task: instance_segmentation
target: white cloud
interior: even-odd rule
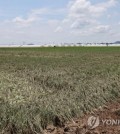
[[[85,27],[88,26],[93,25],[98,23],[96,21],[91,19],[84,18],[82,19],[77,19],[72,23],[71,28],[74,29],[74,28],[79,29],[80,27],[80,29]]]
[[[9,41],[11,41],[15,39],[18,41],[23,40],[27,42],[29,41],[33,42],[34,41],[52,42],[57,41],[61,42],[62,41],[70,42],[75,41],[75,42],[79,41],[83,39],[83,41],[89,40],[91,41],[94,39],[105,39],[105,37],[110,37],[110,33],[117,33],[118,28],[119,26],[117,21],[114,25],[112,25],[113,21],[109,23],[108,19],[110,16],[112,20],[111,12],[108,12],[110,8],[111,8],[116,5],[117,0],[105,0],[105,2],[98,2],[97,0],[97,4],[95,4],[91,2],[93,0],[71,0],[65,10],[64,8],[58,9],[42,8],[38,9],[34,9],[25,14],[8,20],[9,21],[4,21],[4,23],[0,23],[0,34],[3,38],[4,41],[7,41],[9,36]],[[116,10],[117,14],[113,16],[115,17],[114,18],[118,16],[119,14]],[[107,19],[107,22],[106,20],[102,19]],[[112,14],[114,14],[113,11]]]
[[[62,37],[63,38],[64,34],[60,35],[63,29],[63,28],[58,25],[60,25],[60,21],[59,16],[60,15],[64,12],[64,9],[57,9],[44,8],[40,9],[36,9],[32,10],[25,14],[11,19],[5,20],[0,25],[0,35],[2,35],[2,41],[5,42],[10,42],[14,41],[23,42],[23,41],[28,42],[39,42],[37,41],[46,42],[55,42],[53,41],[58,40],[60,41]],[[56,17],[57,15],[58,17],[58,18]],[[59,37],[58,35],[59,33]],[[8,37],[10,38],[7,38]]]
[[[26,18],[28,19],[24,19],[21,17],[17,17],[13,19],[12,22],[19,25],[24,26],[28,26],[35,21],[36,21],[36,18],[32,17]]]
[[[102,33],[109,32],[110,28],[111,29],[110,25],[99,25],[95,27],[90,30],[94,33]]]
[[[63,31],[63,28],[60,26],[56,28],[55,31],[56,32],[57,32],[59,33]]]
[[[31,12],[31,16],[41,15],[46,14],[50,13],[49,12],[49,9],[47,8],[42,8],[38,9],[33,9]]]
[[[40,8],[42,9],[37,9],[30,11],[30,12],[26,18],[20,17],[19,16],[14,18],[12,21],[14,23],[22,27],[24,27],[25,25],[25,27],[29,26],[34,22],[39,21],[37,20],[41,20],[42,17],[41,16],[49,13],[49,10],[46,8]]]
[[[25,27],[29,26],[34,23],[36,22],[43,21],[43,20],[48,22],[50,24],[55,23],[53,24],[57,23],[58,20],[56,19],[57,20],[53,19],[50,19],[45,16],[49,16],[48,15],[50,16],[59,15],[65,12],[65,9],[61,8],[62,9],[55,9],[45,8],[41,8],[39,9],[34,9],[30,11],[26,17],[21,16],[23,17],[18,16],[12,19],[12,22],[18,25],[18,26]],[[11,22],[10,20],[7,22]]]
[[[50,14],[48,15],[53,14],[51,15],[56,14],[60,14],[65,12],[65,8],[56,9],[46,8],[41,8],[39,9],[33,9],[31,13],[33,15],[43,15],[48,14],[46,15]]]
[[[93,4],[88,0],[76,0],[72,2],[71,7],[69,3],[69,7],[70,13],[69,11],[69,16],[74,18],[78,18],[83,17],[81,18],[88,17],[97,17],[103,14],[108,8],[112,7],[116,4],[116,0],[109,0],[106,2],[101,3],[97,4]]]
[[[98,25],[92,27],[86,28],[88,29],[77,30],[73,30],[72,29],[71,34],[78,36],[90,36],[94,34],[96,35],[97,34],[102,34],[100,33],[104,34],[109,33],[111,29],[110,25],[102,25],[98,24]]]
[[[91,1],[89,0],[73,0],[69,2],[68,7],[68,14],[64,20],[62,22],[63,27],[65,27],[65,25],[68,29],[68,26],[71,30],[71,34],[72,32],[75,36],[77,34],[82,35],[90,35],[96,33],[102,33],[109,32],[110,28],[109,24],[102,24],[100,20],[100,18],[102,18],[104,16],[108,9],[116,5],[117,1],[118,0],[108,0],[105,2],[100,2],[96,4],[91,3]],[[76,31],[76,34],[75,33]]]
[[[116,1],[114,0],[110,0],[107,2],[96,4],[91,4],[91,2],[87,0],[77,0],[73,2],[71,6],[70,8],[69,6],[69,17],[72,19],[78,19],[76,20],[81,19],[81,20],[85,19],[83,20],[88,19],[86,20],[91,19],[95,19],[96,17],[100,17],[99,16],[104,14],[107,9],[115,5]]]

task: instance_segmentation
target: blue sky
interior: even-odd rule
[[[31,42],[38,43],[42,42],[45,43],[50,43],[54,42],[58,43],[65,42],[113,42],[120,39],[120,34],[120,1],[118,0],[56,0],[11,0],[1,0],[0,3],[0,44],[8,44],[13,42],[17,44],[17,43],[21,44],[24,40],[27,43],[33,43]]]

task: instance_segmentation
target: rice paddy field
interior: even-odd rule
[[[0,48],[0,133],[3,134],[36,134],[41,133],[46,128],[48,124],[52,124],[62,126],[65,122],[74,118],[79,118],[85,114],[101,106],[105,106],[108,102],[112,101],[116,101],[120,96],[120,47],[49,47],[47,48]]]

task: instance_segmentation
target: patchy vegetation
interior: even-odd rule
[[[120,47],[60,47],[62,48],[57,47],[53,48],[0,48],[0,129],[1,133],[6,134],[7,132],[20,134],[23,133],[38,133],[42,132],[44,128],[46,128],[48,124],[53,124],[56,126],[63,126],[65,121],[72,119],[74,117],[79,117],[88,112],[94,109],[104,105],[111,100],[117,100],[120,96]]]

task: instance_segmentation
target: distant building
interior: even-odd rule
[[[35,44],[32,43],[30,43],[26,45],[32,46]]]
[[[120,41],[116,41],[115,44],[120,44]]]

